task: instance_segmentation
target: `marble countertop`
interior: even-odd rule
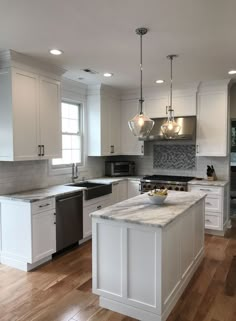
[[[121,222],[132,223],[156,227],[164,227],[170,223],[174,220],[180,215],[184,213],[202,199],[205,198],[206,194],[201,192],[181,192],[169,191],[168,196],[165,201],[162,205],[155,205],[151,203],[148,197],[147,193],[138,196],[113,205],[92,213],[90,215],[95,218],[100,218],[119,221]]]
[[[219,180],[211,181],[206,179],[200,180],[194,179],[190,181],[187,183],[191,185],[195,185],[212,186],[216,186],[223,187],[229,183],[228,181]]]
[[[1,195],[0,198],[0,203],[2,199],[3,200],[11,200],[25,202],[34,202],[53,197],[69,194],[75,192],[82,191],[86,188],[80,187],[73,187],[61,185],[57,185],[55,186],[47,187],[47,188],[31,190],[9,195]]]
[[[143,176],[125,176],[123,177],[103,177],[99,178],[89,179],[87,181],[96,183],[109,184],[113,184],[111,183],[127,180],[139,181]]]

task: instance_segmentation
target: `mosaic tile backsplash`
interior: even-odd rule
[[[160,144],[162,145],[153,145],[153,168],[170,169],[186,169],[184,170],[194,169],[196,166],[196,160],[195,145],[184,144],[174,145],[166,145]]]

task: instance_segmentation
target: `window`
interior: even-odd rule
[[[61,106],[62,120],[62,158],[54,159],[52,161],[52,166],[65,166],[74,163],[82,164],[82,136],[81,129],[82,131],[81,110],[81,105],[79,104],[70,103],[66,102],[62,102]]]

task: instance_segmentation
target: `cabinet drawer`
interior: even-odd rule
[[[33,215],[38,213],[54,209],[55,207],[55,198],[51,198],[47,199],[33,203],[32,204],[32,213]]]
[[[205,228],[212,229],[220,229],[220,218],[221,217],[217,216],[206,214],[205,217]]]
[[[222,189],[221,187],[217,187],[196,185],[189,185],[188,188],[189,191],[197,191],[204,192],[208,195],[222,195]]]
[[[206,211],[221,212],[221,198],[220,196],[216,197],[213,197],[207,196],[205,200],[205,207]]]

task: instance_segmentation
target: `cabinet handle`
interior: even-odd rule
[[[141,182],[139,185],[139,192],[141,192]]]
[[[212,191],[210,189],[204,188],[200,188],[201,191]]]
[[[168,106],[166,106],[166,116],[168,113]]]
[[[114,145],[111,145],[110,148],[110,152],[111,154],[114,153]]]
[[[205,219],[205,222],[207,222],[211,223],[211,220],[207,219]]]
[[[199,145],[196,145],[196,153],[199,153]]]
[[[48,204],[40,205],[38,206],[41,208],[46,207],[50,205],[50,203],[46,203]]]
[[[44,156],[45,154],[45,150],[44,145],[40,145],[42,146],[42,151],[43,149],[41,156]]]
[[[41,156],[41,145],[38,145],[38,156]]]
[[[141,153],[144,154],[144,145],[141,145]]]
[[[204,203],[207,205],[213,205],[209,202]]]
[[[100,205],[96,207],[98,208],[96,209],[101,209],[103,207]]]
[[[56,222],[53,223],[56,225]]]
[[[112,183],[113,186],[119,185],[119,182],[115,182],[117,183]]]

